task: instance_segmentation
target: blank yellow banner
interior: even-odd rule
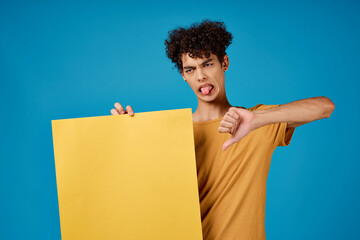
[[[191,109],[182,109],[143,113],[135,113],[134,118],[127,115],[107,116],[58,120],[52,121],[55,160],[62,240],[196,240],[202,240],[200,209],[197,183],[192,118]]]

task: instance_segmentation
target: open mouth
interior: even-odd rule
[[[207,95],[211,93],[214,88],[214,86],[210,84],[205,84],[199,88],[199,92],[203,95]]]

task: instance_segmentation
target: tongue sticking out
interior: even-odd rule
[[[211,89],[211,85],[207,85],[201,88],[201,93],[204,95],[210,94],[209,93]]]

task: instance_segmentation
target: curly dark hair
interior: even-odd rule
[[[189,53],[191,57],[199,57],[201,58],[205,55],[208,59],[211,53],[216,55],[221,64],[226,53],[225,50],[231,44],[233,37],[231,33],[227,31],[223,22],[216,22],[207,19],[200,23],[194,23],[188,29],[180,27],[168,32],[169,34],[168,39],[165,40],[166,54],[175,65],[181,74],[183,70],[182,60],[181,58],[183,53]]]

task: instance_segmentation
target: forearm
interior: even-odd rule
[[[282,122],[287,122],[289,127],[296,127],[319,119],[331,117],[330,116],[335,107],[334,103],[330,99],[326,97],[314,97],[291,102],[274,108],[263,110],[254,111],[255,117],[253,121],[251,126],[252,130],[256,129],[263,126],[270,124]]]

